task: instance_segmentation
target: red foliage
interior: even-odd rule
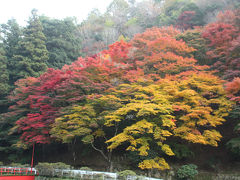
[[[233,77],[240,77],[240,35],[235,39],[233,40],[228,48],[228,53],[226,59],[226,63],[222,62],[221,66],[225,73],[224,72],[223,78],[226,79],[231,80],[235,78]]]
[[[105,50],[100,53],[107,55],[108,54],[113,62],[119,63],[121,64],[125,63],[126,64],[130,62],[128,62],[129,58],[128,55],[131,45],[131,44],[126,42],[122,40],[120,41],[113,43],[115,44],[110,45],[108,50]]]
[[[17,119],[16,123],[23,142],[30,143],[34,142],[39,143],[49,143],[51,140],[49,133],[51,126],[56,118],[60,116],[61,111],[77,104],[81,104],[86,102],[86,98],[90,95],[91,98],[97,98],[102,94],[112,87],[124,82],[134,82],[141,79],[144,82],[150,79],[150,82],[159,80],[161,77],[177,78],[177,75],[184,76],[203,69],[206,67],[195,65],[196,61],[191,54],[194,50],[181,41],[177,41],[174,37],[181,32],[171,27],[166,28],[155,28],[149,29],[142,34],[136,35],[133,40],[129,43],[123,41],[117,42],[109,46],[109,49],[102,52],[91,57],[80,58],[70,65],[66,65],[60,70],[49,69],[38,78],[29,78],[21,80],[16,84],[17,88],[10,98],[17,103],[11,107],[12,112],[7,114]]]
[[[177,20],[177,22],[175,26],[177,27],[175,28],[178,28],[182,30],[192,29],[194,25],[194,22],[193,24],[192,20],[194,17],[196,13],[194,12],[196,11],[185,11],[181,13]]]
[[[213,51],[209,52],[210,57],[215,58],[226,54],[226,50],[230,43],[237,35],[237,30],[233,25],[221,23],[213,23],[208,25],[207,25],[202,35],[203,37],[209,41],[208,45],[209,47],[213,47],[215,48],[217,52]]]
[[[239,29],[240,27],[240,10],[238,9],[234,10],[227,10],[223,12],[220,12],[217,17],[217,22],[220,23],[230,24],[235,26],[235,27]]]
[[[27,114],[19,119],[16,123],[18,126],[20,132],[23,132],[21,138],[24,141],[30,143],[34,142],[39,143],[49,143],[49,130],[51,123],[53,123],[57,115],[57,112],[59,108],[54,105],[55,101],[54,97],[54,93],[57,86],[67,79],[67,75],[59,70],[49,69],[48,71],[38,78],[29,78],[21,80],[16,84],[18,87],[15,91],[16,94],[13,95],[9,98],[16,101],[16,105],[10,108],[15,112],[15,116],[18,116],[22,114]]]
[[[230,82],[225,85],[227,87],[225,88],[228,94],[229,98],[231,98],[231,100],[235,101],[240,104],[240,78],[236,78],[231,82]]]
[[[111,80],[115,77],[121,77],[122,68],[116,65],[116,63],[112,62],[108,59],[103,58],[99,55],[94,58],[90,57],[84,59],[80,58],[71,65],[66,65],[60,70],[49,69],[46,73],[42,74],[39,78],[29,78],[21,80],[17,83],[17,87],[14,94],[10,98],[11,100],[16,101],[16,105],[12,106],[11,109],[14,113],[9,112],[8,116],[23,117],[18,119],[16,123],[21,134],[22,141],[29,143],[35,142],[38,143],[49,143],[50,139],[49,130],[50,132],[51,125],[59,114],[58,114],[61,108],[81,102],[90,94],[98,94],[111,87],[112,87]]]
[[[210,59],[212,59],[213,68],[218,70],[221,76],[225,79],[231,80],[235,77],[240,77],[240,62],[239,55],[240,42],[239,23],[240,17],[239,13],[240,11],[236,10],[237,11],[228,11],[219,14],[217,21],[206,26],[202,35],[206,39],[208,43],[208,50],[207,54]]]

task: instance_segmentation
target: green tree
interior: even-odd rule
[[[41,22],[43,27],[43,32],[46,37],[46,45],[47,49],[49,52],[49,59],[47,62],[47,66],[51,68],[60,68],[66,64],[70,64],[78,58],[81,54],[81,41],[80,36],[78,33],[78,27],[73,18],[67,18],[63,20],[53,19],[51,19],[45,16],[41,16],[40,19]]]
[[[239,159],[240,155],[240,78],[238,77],[236,78],[234,78],[234,80],[225,84],[225,88],[229,98],[231,100],[236,102],[233,109],[230,113],[230,117],[231,121],[234,125],[234,129],[233,138],[226,144],[228,149],[230,149],[233,154],[237,156]]]
[[[25,78],[29,76],[37,77],[45,71],[47,67],[48,53],[46,46],[46,38],[44,34],[43,33],[43,28],[41,23],[37,14],[37,10],[33,9],[32,12],[30,19],[29,17],[28,25],[24,30],[23,34],[23,38],[19,43],[19,50],[18,54],[14,55],[13,58],[16,63],[15,66],[16,73],[14,74],[13,81],[15,81],[21,78]]]
[[[10,146],[15,143],[18,137],[15,137],[15,135],[11,136],[7,135],[10,128],[13,126],[14,122],[10,119],[8,119],[1,117],[7,110],[10,104],[8,100],[7,101],[7,96],[13,88],[14,86],[14,82],[12,79],[16,72],[15,70],[16,68],[16,63],[13,58],[14,55],[17,54],[18,50],[18,44],[21,39],[22,31],[15,19],[11,19],[5,24],[1,24],[1,35],[2,33],[0,48],[0,69],[1,73],[0,78],[0,130],[0,149],[1,153],[6,152],[4,153],[8,153],[16,148]],[[15,156],[8,156],[11,158],[17,157]],[[16,150],[15,152],[14,150],[13,154],[17,154]]]
[[[0,107],[1,107],[0,111],[1,113],[4,108],[5,110],[6,96],[8,94],[9,90],[9,74],[7,68],[7,57],[6,57],[4,49],[2,43],[0,45],[0,73],[1,71],[0,78]]]
[[[9,72],[9,84],[11,87],[12,90],[15,82],[14,77],[15,77],[17,72],[16,71],[17,63],[16,59],[12,58],[16,55],[19,54],[19,43],[22,39],[22,29],[19,25],[15,19],[10,19],[6,24],[2,24],[1,27],[1,32],[3,35],[2,40],[3,44],[3,49],[4,49],[7,60],[7,68]]]
[[[187,0],[166,0],[163,6],[162,12],[164,12],[159,15],[159,25],[174,25],[176,24],[179,17],[184,11],[194,11],[195,13],[194,17],[192,19],[194,26],[198,26],[203,25],[203,14],[201,10],[194,2]]]
[[[176,36],[176,39],[179,40],[183,40],[189,47],[193,47],[196,51],[193,52],[194,57],[197,61],[198,64],[203,65],[207,65],[210,63],[208,57],[207,59],[206,51],[207,53],[206,41],[202,36],[202,29],[198,28],[197,29],[189,30],[186,31]]]

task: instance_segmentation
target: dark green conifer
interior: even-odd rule
[[[47,64],[48,58],[48,52],[46,46],[46,38],[44,34],[43,33],[43,28],[41,23],[37,14],[37,10],[33,9],[32,12],[30,19],[29,17],[28,25],[24,30],[23,34],[23,38],[19,43],[19,54],[14,55],[14,59],[16,63],[16,70],[17,72],[15,78],[12,79],[17,80],[21,78],[25,78],[29,76],[37,77],[45,71],[47,67],[46,62]]]
[[[6,24],[2,24],[1,27],[1,32],[3,36],[2,39],[3,45],[2,43],[3,51],[5,51],[5,52],[7,64],[7,68],[9,73],[9,83],[10,89],[11,91],[14,87],[14,85],[17,75],[18,71],[16,71],[18,62],[17,59],[14,58],[14,56],[19,55],[20,52],[19,43],[22,39],[22,29],[19,25],[15,19],[10,19]]]
[[[63,20],[53,19],[47,18],[49,17],[41,16],[40,19],[42,23],[43,27],[43,32],[47,39],[46,42],[47,49],[49,52],[49,59],[47,62],[47,66],[53,68],[60,68],[66,64],[70,64],[78,58],[81,54],[80,49],[81,51],[81,39],[79,34],[78,33],[78,27],[73,18],[67,18]]]
[[[5,98],[8,93],[10,88],[9,87],[9,75],[7,67],[7,57],[6,57],[4,49],[2,43],[0,45],[0,73],[1,71],[0,76],[0,107],[2,107],[6,102],[6,98]],[[1,108],[0,111],[1,113]]]

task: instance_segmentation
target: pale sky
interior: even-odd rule
[[[38,10],[38,15],[45,15],[52,18],[62,19],[66,17],[71,17],[73,16],[77,17],[78,21],[80,22],[87,17],[87,16],[92,9],[97,8],[99,9],[102,14],[105,11],[107,6],[113,1],[111,0],[1,0],[0,13],[0,24],[5,23],[11,18],[15,18],[19,24],[23,26],[26,25],[26,22],[31,13],[31,10],[34,8]]]

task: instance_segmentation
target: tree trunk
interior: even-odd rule
[[[73,161],[75,165],[76,159],[76,154],[75,149],[76,139],[75,137],[72,145],[72,151]]]
[[[46,161],[45,158],[45,148],[43,143],[42,146],[42,161],[45,162]]]
[[[109,164],[109,172],[113,172],[113,163],[110,159]]]
[[[112,151],[108,151],[108,158],[109,168],[109,172],[113,172],[113,166],[112,155]]]

